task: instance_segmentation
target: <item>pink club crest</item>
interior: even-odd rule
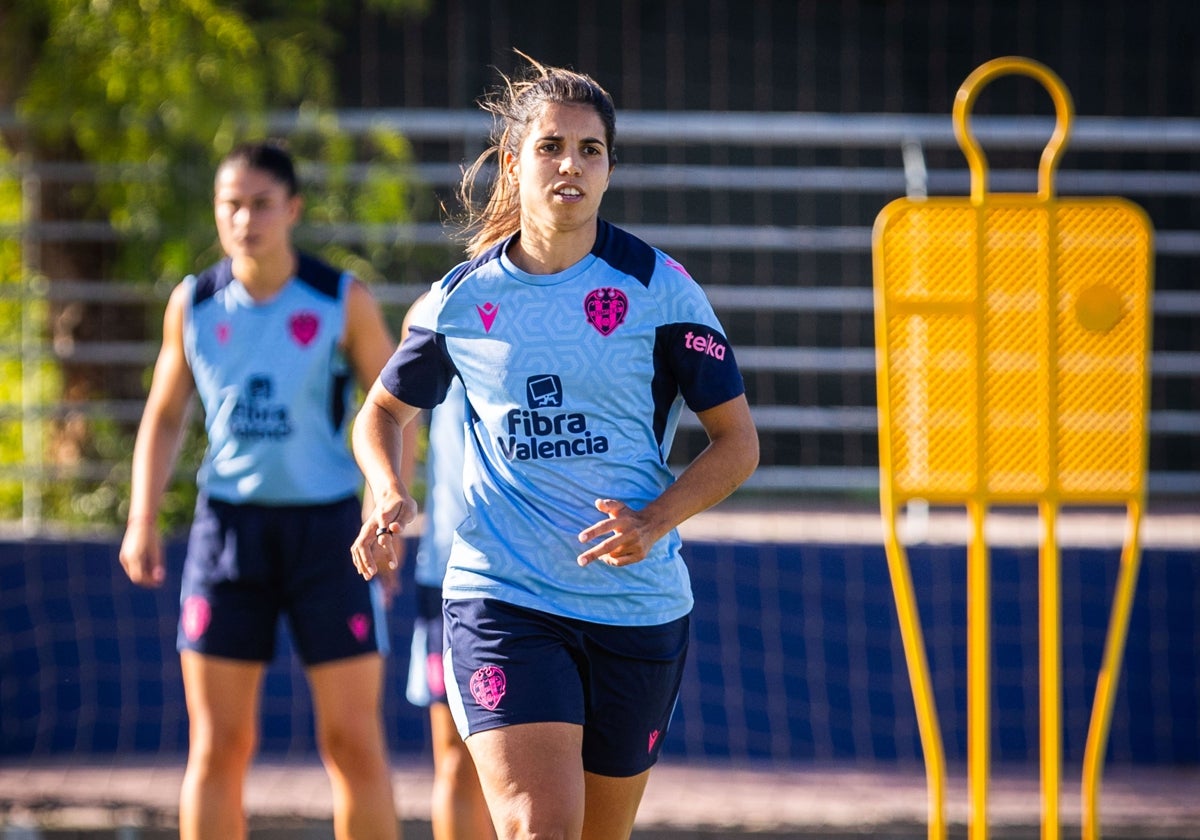
[[[302,346],[308,346],[314,339],[318,333],[319,323],[317,316],[310,312],[299,312],[292,315],[289,324],[290,330],[293,339]]]
[[[184,634],[188,640],[194,642],[203,636],[209,625],[211,618],[211,608],[205,597],[194,595],[189,597],[183,602],[181,621]]]
[[[494,711],[498,706],[506,691],[506,678],[502,669],[492,665],[485,665],[473,674],[470,681],[470,688],[472,695],[479,704],[489,711]]]
[[[221,322],[216,327],[216,337],[219,344],[223,345],[229,342],[231,334],[231,325],[227,322]]]
[[[356,613],[347,618],[347,624],[352,634],[359,643],[363,643],[366,639],[370,630],[370,619],[364,613]]]
[[[628,306],[627,296],[617,288],[603,287],[589,292],[584,301],[585,313],[588,321],[601,335],[608,336],[624,321]]]

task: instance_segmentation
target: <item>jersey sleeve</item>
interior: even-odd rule
[[[664,315],[663,322],[658,328],[656,338],[656,353],[673,379],[688,408],[696,412],[707,410],[743,394],[746,389],[733,350],[716,315],[699,285],[691,278],[679,263],[662,254],[656,273],[654,284],[660,288],[660,302]]]
[[[456,371],[447,351],[444,337],[436,330],[437,296],[431,293],[417,303],[411,317],[407,335],[381,371],[380,380],[385,389],[399,400],[416,408],[429,409],[443,402]]]

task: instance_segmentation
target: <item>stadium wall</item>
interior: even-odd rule
[[[751,763],[854,762],[861,765],[917,765],[923,760],[883,548],[875,545],[692,542],[686,548],[696,599],[688,670],[664,755],[676,760]],[[0,540],[0,761],[64,755],[185,754],[187,734],[184,700],[174,643],[183,542],[168,545],[169,580],[158,590],[139,590],[124,578],[113,541]],[[1110,736],[1108,765],[1200,765],[1200,554],[1194,548],[1145,550]],[[993,551],[993,757],[997,763],[1036,765],[1038,746],[1037,621],[1037,549],[996,547]],[[965,550],[958,546],[918,545],[909,548],[947,754],[953,763],[966,757]],[[1118,561],[1116,549],[1063,548],[1064,761],[1075,766],[1081,759]],[[264,682],[261,750],[278,757],[316,757],[310,700],[284,631],[278,655]],[[423,754],[427,749],[426,716],[403,699],[412,611],[411,598],[401,595],[389,611],[393,644],[385,703],[389,746],[395,754]]]

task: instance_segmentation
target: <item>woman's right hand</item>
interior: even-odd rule
[[[415,520],[417,509],[415,500],[406,492],[391,497],[379,503],[365,520],[358,536],[350,548],[355,567],[364,578],[370,580],[377,574],[382,573],[386,583],[394,583],[393,579],[398,573],[404,558],[402,543],[405,528]]]
[[[128,524],[119,551],[119,561],[133,584],[145,587],[158,587],[165,581],[165,574],[161,542],[155,520],[148,518],[132,519]]]

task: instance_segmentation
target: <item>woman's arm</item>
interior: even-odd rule
[[[354,370],[357,382],[364,392],[368,391],[394,350],[395,342],[385,321],[379,304],[366,286],[358,279],[350,284],[347,296],[347,307],[343,346],[346,356]]]
[[[640,510],[635,510],[619,500],[601,499],[596,501],[596,508],[609,517],[580,532],[580,542],[589,542],[608,534],[607,538],[578,556],[579,565],[585,565],[597,559],[614,566],[630,565],[644,559],[652,545],[685,520],[724,499],[749,477],[758,465],[759,453],[758,437],[745,395],[696,414],[709,438],[709,444],[659,497]]]
[[[399,560],[397,545],[405,527],[416,518],[416,505],[402,479],[402,470],[404,429],[420,410],[397,400],[377,379],[371,387],[356,419],[352,433],[353,452],[366,480],[374,505],[351,549],[356,568],[368,580],[381,570],[375,558],[380,549],[385,550],[388,569],[393,571],[398,568]]]
[[[129,514],[119,556],[121,564],[133,582],[145,586],[159,586],[165,578],[160,538],[157,529],[158,510],[172,473],[186,425],[190,400],[196,387],[185,356],[183,340],[183,316],[187,290],[181,286],[176,288],[168,302],[164,316],[163,339],[133,451]]]

